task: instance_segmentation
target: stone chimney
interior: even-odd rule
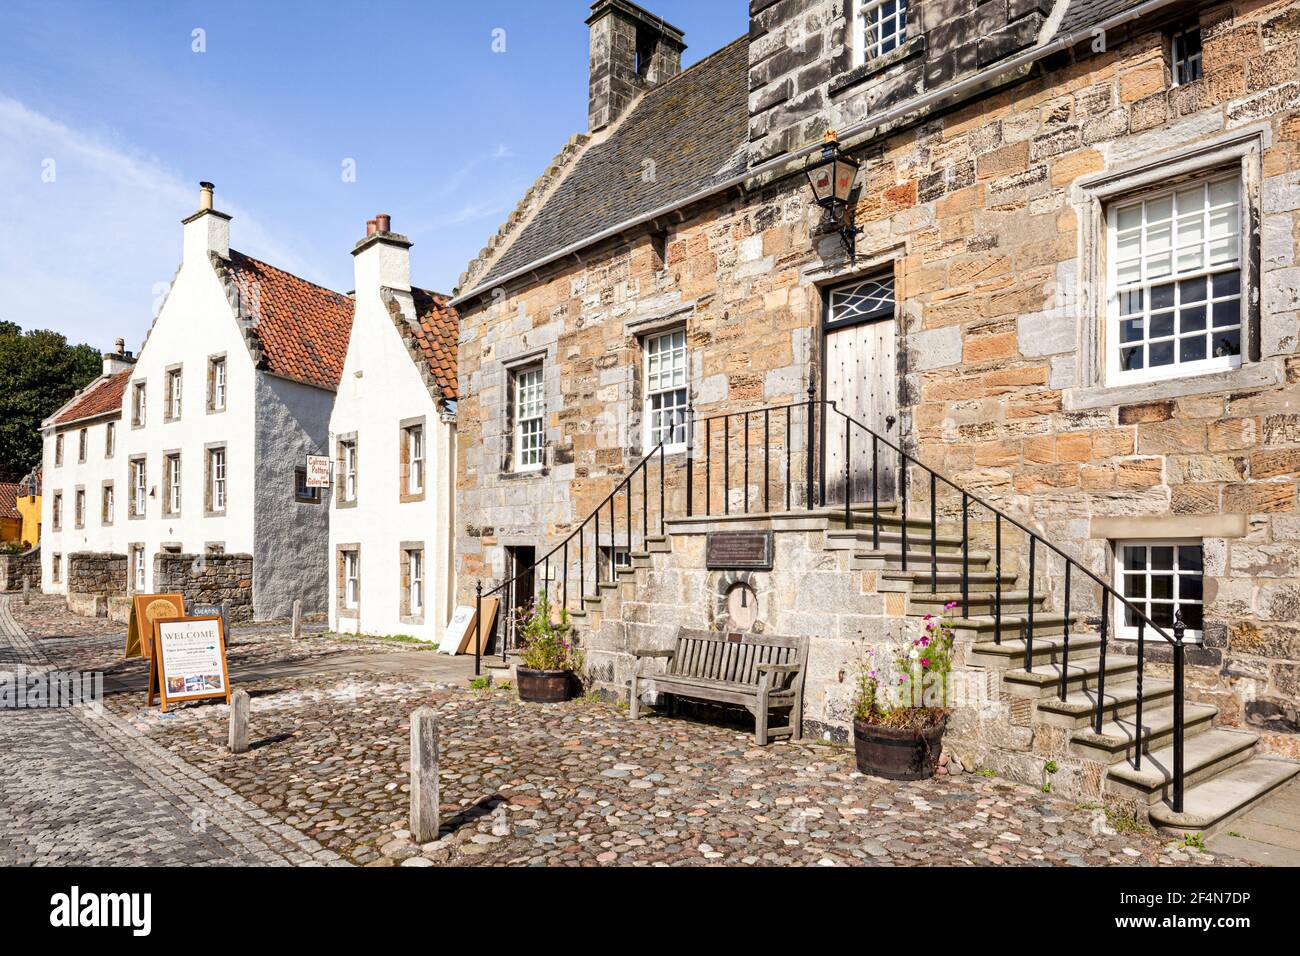
[[[182,221],[184,226],[184,239],[183,256],[186,263],[196,256],[206,259],[210,253],[215,253],[224,259],[229,259],[229,223],[232,217],[213,208],[213,183],[201,181],[199,209]]]
[[[410,292],[410,273],[409,250],[412,244],[406,237],[391,231],[391,216],[381,213],[367,222],[366,235],[356,243],[352,252],[354,264],[355,299],[359,304],[368,296],[378,296],[381,288]]]
[[[132,353],[124,350],[124,339],[119,338],[115,340],[115,347],[113,352],[103,353],[103,375],[108,376],[129,369],[134,365],[136,360]]]
[[[640,92],[666,81],[681,72],[681,57],[685,47],[683,32],[629,0],[596,0],[587,21],[590,29],[589,131],[594,132],[616,121]]]

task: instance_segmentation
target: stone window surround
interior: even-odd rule
[[[345,498],[347,481],[344,452],[345,446],[351,444],[353,451],[353,462],[358,484],[360,471],[359,462],[359,443],[357,431],[336,435],[336,453],[335,508],[357,508],[359,497],[359,487],[355,496],[350,499]]]
[[[551,401],[559,396],[552,394],[553,386],[558,389],[558,380],[552,371],[556,366],[552,348],[548,346],[523,352],[508,359],[501,360],[505,400],[504,445],[499,478],[503,480],[516,480],[543,477],[549,474],[549,454],[551,443],[544,412],[543,428],[542,464],[517,471],[514,465],[515,451],[515,379],[517,374],[539,364],[542,370],[543,393],[545,408],[549,411],[553,406]]]
[[[102,481],[101,488],[101,526],[111,527],[114,523],[117,507],[117,503],[114,480],[110,479]],[[110,495],[112,499],[112,515],[109,514],[108,503]]]
[[[62,531],[62,513],[63,495],[61,490],[53,493],[52,498],[51,521],[53,531]]]
[[[181,448],[165,449],[162,454],[162,473],[163,493],[161,505],[161,515],[171,518],[177,518],[182,515],[183,500]],[[172,486],[169,482],[169,476],[177,486],[178,508],[171,510]],[[174,471],[169,463],[173,456],[176,462]]]
[[[82,464],[86,463],[88,450],[89,438],[89,431],[87,427],[82,427],[78,432],[78,463]]]
[[[130,486],[128,490],[128,520],[141,520],[146,517],[148,492],[147,475],[147,454],[138,454],[128,457],[128,477]],[[136,490],[138,484],[133,473],[137,467],[145,477],[145,508],[137,509]]]
[[[105,445],[104,458],[109,459],[114,458],[116,447],[116,422],[110,421],[105,423]]]
[[[204,444],[204,517],[217,517],[226,515],[229,499],[229,461],[226,441],[208,443]],[[220,509],[213,508],[213,476],[212,472],[213,460],[212,451],[220,450],[226,453],[225,465],[226,495],[226,505]]]
[[[141,589],[147,585],[143,582],[147,580],[148,564],[145,558],[145,546],[143,542],[129,543],[127,547],[128,561],[128,569],[127,573],[129,594],[142,593]],[[136,573],[138,568],[144,572],[144,581],[138,581]]]
[[[403,419],[399,423],[399,503],[417,502],[425,500],[429,474],[429,452],[428,431],[425,415]],[[416,427],[421,428],[423,449],[423,471],[420,489],[412,493],[408,487],[410,467],[409,452],[409,430]]]
[[[164,423],[180,421],[183,415],[184,408],[183,397],[183,363],[174,363],[164,368],[164,388],[163,419]],[[172,410],[175,398],[174,391],[178,386],[181,392],[181,414],[173,415]]]
[[[399,571],[400,623],[412,625],[423,625],[428,604],[428,568],[423,559],[427,553],[424,541],[401,541],[399,545]],[[420,614],[412,614],[410,604],[410,587],[409,556],[411,552],[419,552],[421,556],[422,589]]]
[[[1113,587],[1122,594],[1124,581],[1122,571],[1123,561],[1122,550],[1124,546],[1135,545],[1157,546],[1162,545],[1196,545],[1202,548],[1202,569],[1200,575],[1203,583],[1202,599],[1193,602],[1201,605],[1203,618],[1202,627],[1198,629],[1188,626],[1187,637],[1189,643],[1201,643],[1209,622],[1208,609],[1209,602],[1204,593],[1204,580],[1212,575],[1206,564],[1207,552],[1207,540],[1198,533],[1176,536],[1172,538],[1147,534],[1130,537],[1121,536],[1108,541],[1107,556]],[[1137,627],[1124,624],[1123,604],[1117,600],[1111,610],[1114,637],[1119,640],[1137,640]],[[1158,634],[1148,633],[1147,638],[1163,643]],[[1146,599],[1132,598],[1136,606],[1141,607]],[[1174,595],[1177,600],[1178,594],[1176,589]]]
[[[130,399],[131,423],[131,429],[140,429],[145,427],[147,420],[147,379],[132,383]]]
[[[1078,290],[1075,314],[1083,338],[1078,348],[1080,387],[1065,390],[1066,409],[1084,409],[1232,389],[1265,387],[1277,383],[1278,371],[1270,365],[1260,363],[1260,255],[1262,152],[1271,145],[1271,127],[1258,123],[1190,146],[1177,147],[1111,170],[1079,178],[1071,187],[1070,199],[1076,210],[1078,225]],[[1165,184],[1176,177],[1202,176],[1230,168],[1235,163],[1241,170],[1241,226],[1242,297],[1247,313],[1243,318],[1242,364],[1237,369],[1138,383],[1109,385],[1105,384],[1106,330],[1109,293],[1106,280],[1107,208],[1113,202]],[[1102,295],[1087,295],[1090,289],[1103,290]]]
[[[336,545],[336,606],[339,616],[359,620],[361,597],[361,573],[359,560],[360,556],[361,546],[359,542]],[[355,607],[347,607],[346,600],[345,554],[355,553],[357,557],[357,603]]]
[[[209,355],[207,359],[206,408],[207,414],[218,414],[226,411],[229,401],[229,367],[227,361],[227,353],[223,352]],[[222,363],[226,370],[225,393],[222,406],[215,405],[216,363]]]
[[[63,463],[64,451],[64,435],[61,433],[55,435],[54,456],[54,467],[61,467]]]
[[[696,363],[697,355],[691,351],[689,342],[690,322],[695,313],[695,302],[648,315],[627,320],[623,328],[631,353],[637,356],[637,369],[632,378],[632,392],[628,406],[628,435],[638,444],[630,451],[639,459],[647,449],[647,430],[644,424],[645,414],[645,367],[644,350],[645,342],[651,337],[680,328],[687,332],[687,390],[688,408],[693,408],[697,398],[697,385],[701,372]],[[665,451],[668,456],[685,455],[687,448],[683,445],[666,447]]]
[[[52,555],[51,569],[52,575],[52,583],[62,583],[61,573],[63,553],[55,552]]]
[[[74,529],[83,529],[85,526],[86,508],[85,485],[78,485],[74,487]]]

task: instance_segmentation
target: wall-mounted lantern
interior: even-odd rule
[[[805,169],[814,198],[818,205],[828,212],[850,257],[854,257],[856,240],[862,229],[850,222],[850,200],[860,163],[841,153],[835,130],[828,130],[825,135],[820,156],[808,162]]]

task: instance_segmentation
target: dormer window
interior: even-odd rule
[[[906,39],[909,0],[852,0],[854,12],[853,23],[853,35],[855,39],[855,61],[857,65],[865,64],[902,46]]]

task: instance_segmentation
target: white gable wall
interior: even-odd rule
[[[406,247],[378,240],[356,254],[356,310],[343,374],[330,423],[331,455],[337,459],[339,437],[355,433],[358,441],[357,500],[354,506],[340,505],[337,488],[342,477],[337,468],[330,498],[330,625],[338,631],[387,635],[404,634],[438,642],[451,612],[454,564],[451,558],[455,466],[454,425],[444,421],[382,298],[381,284],[407,315],[413,314]],[[424,417],[426,456],[425,492],[422,500],[402,502],[400,489],[402,421]],[[420,543],[424,549],[425,607],[420,623],[403,614],[402,543]],[[360,606],[355,610],[340,609],[339,549],[360,545]]]
[[[68,555],[79,552],[125,553],[118,547],[118,531],[125,518],[125,510],[121,496],[125,469],[121,444],[122,432],[121,423],[117,423],[117,446],[111,459],[105,456],[107,421],[101,418],[88,423],[62,426],[58,433],[53,427],[45,429],[43,443],[42,532],[41,551],[42,572],[41,587],[45,593],[65,594],[67,590]],[[114,521],[108,526],[101,519],[102,487],[105,480],[113,480],[116,495]],[[77,528],[75,520],[75,492],[78,487],[84,488],[86,496],[85,516],[82,528]],[[55,495],[62,495],[62,521],[60,530],[55,530],[53,516]],[[83,426],[87,431],[87,454],[85,463],[79,461],[79,435]],[[63,465],[55,466],[56,433],[63,436]],[[61,562],[59,580],[54,582],[53,565],[56,554]]]

